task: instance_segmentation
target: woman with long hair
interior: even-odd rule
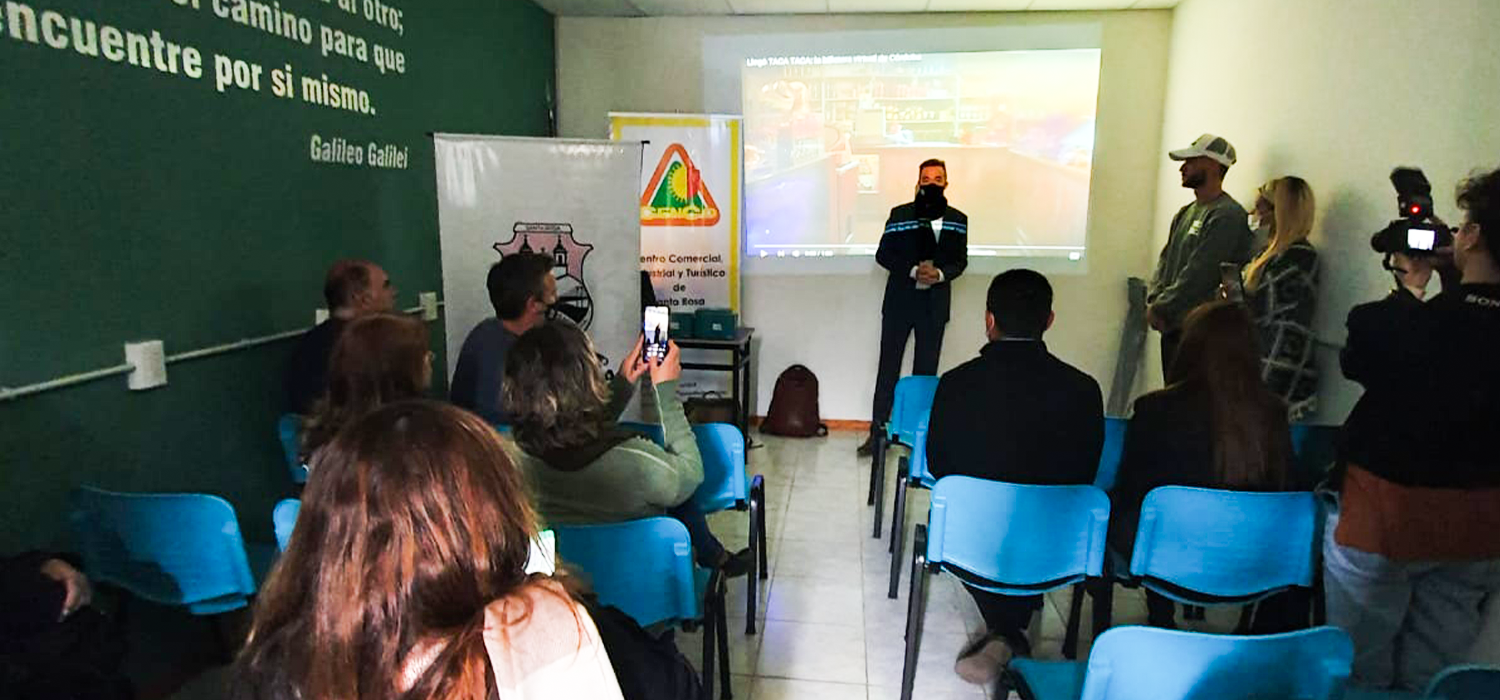
[[[431,383],[432,361],[427,330],[422,322],[409,316],[381,313],[361,317],[349,322],[339,335],[329,359],[327,392],[315,403],[313,412],[302,427],[301,456],[310,465],[312,456],[335,436],[344,425],[386,403],[423,397]]]
[[[1112,546],[1130,558],[1143,499],[1155,487],[1173,485],[1249,491],[1297,491],[1291,469],[1292,446],[1285,404],[1262,383],[1254,328],[1243,306],[1220,300],[1203,305],[1188,313],[1178,354],[1171,367],[1166,388],[1139,397],[1126,436],[1117,484],[1111,495],[1112,506],[1109,536]],[[1172,628],[1175,609],[1171,600],[1147,591],[1149,624]],[[1263,603],[1256,620],[1258,632],[1299,625],[1284,620],[1277,602]]]
[[[689,500],[704,478],[703,461],[676,389],[681,370],[678,346],[670,342],[664,358],[643,360],[641,338],[612,377],[606,378],[588,335],[572,323],[550,321],[521,335],[507,357],[502,400],[513,421],[514,438],[521,449],[518,459],[534,488],[537,508],[548,524],[607,523],[660,515],[674,516],[688,528],[699,565],[720,567],[728,577],[744,575],[751,566],[749,549],[730,555],[712,533],[702,512]],[[648,372],[662,421],[664,446],[617,426],[618,417],[630,398],[636,381]]]
[[[1246,303],[1254,319],[1261,350],[1261,376],[1268,387],[1288,404],[1289,420],[1298,421],[1316,409],[1317,369],[1314,361],[1315,339],[1312,329],[1318,282],[1318,253],[1308,239],[1314,225],[1315,201],[1311,187],[1301,178],[1289,176],[1268,181],[1257,192],[1255,211],[1270,231],[1267,247],[1246,266],[1242,276]]]
[[[294,536],[257,597],[249,637],[233,666],[230,695],[237,700],[476,700],[530,698],[621,698],[621,692],[593,621],[562,580],[524,572],[537,527],[523,479],[492,428],[473,415],[434,401],[406,401],[386,405],[352,421],[320,452],[320,465],[308,481]]]

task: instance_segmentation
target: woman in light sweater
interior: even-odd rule
[[[700,565],[721,567],[727,576],[742,576],[751,568],[749,549],[730,555],[709,529],[703,513],[689,500],[704,478],[702,458],[676,389],[681,371],[678,346],[670,342],[667,354],[655,362],[642,358],[639,340],[613,376],[606,378],[588,335],[571,323],[551,321],[522,334],[508,354],[503,385],[504,403],[513,421],[514,436],[522,453],[517,457],[533,488],[538,510],[548,524],[606,523],[670,514],[687,526]],[[619,428],[617,421],[639,377],[650,375],[664,431],[665,444],[660,446],[636,433]]]
[[[320,450],[319,467],[310,475],[294,535],[257,598],[249,637],[233,668],[229,696],[234,700],[359,700],[383,698],[426,698],[430,700],[538,700],[623,697],[596,626],[567,579],[524,573],[537,527],[522,478],[493,429],[476,416],[429,400],[388,404],[352,421]]]

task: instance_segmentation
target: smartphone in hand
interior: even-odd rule
[[[644,311],[643,320],[643,326],[644,344],[643,357],[649,361],[659,361],[664,358],[668,350],[669,310],[667,306],[647,306]]]

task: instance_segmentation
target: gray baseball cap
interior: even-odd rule
[[[1169,156],[1172,160],[1181,161],[1196,157],[1207,157],[1227,167],[1234,165],[1236,161],[1236,152],[1233,146],[1224,138],[1206,133],[1199,137],[1187,148],[1170,151]]]

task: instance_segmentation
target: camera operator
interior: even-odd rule
[[[1464,660],[1480,629],[1482,604],[1500,589],[1500,452],[1492,442],[1500,409],[1500,231],[1500,169],[1473,176],[1459,185],[1457,202],[1467,215],[1452,240],[1451,259],[1444,248],[1449,230],[1429,214],[1407,222],[1416,235],[1400,230],[1403,252],[1382,248],[1383,232],[1373,241],[1400,283],[1387,299],[1355,307],[1348,316],[1348,341],[1340,359],[1344,375],[1366,389],[1345,425],[1340,504],[1331,511],[1323,545],[1328,621],[1350,633],[1357,651],[1351,680],[1361,685],[1420,691],[1438,670]],[[1443,292],[1424,301],[1423,287],[1435,269],[1445,280]],[[1403,193],[1402,208],[1410,215],[1419,209]]]

